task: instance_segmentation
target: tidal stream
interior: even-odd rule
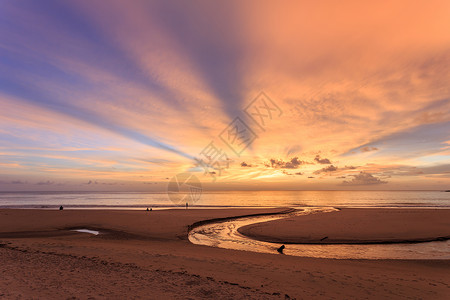
[[[321,258],[348,259],[450,259],[450,240],[445,241],[441,241],[417,243],[379,244],[338,244],[322,245],[300,244],[285,244],[284,255]],[[281,219],[301,215],[316,213],[325,213],[337,210],[333,208],[319,208],[307,207],[297,211],[285,214],[246,217],[206,224],[193,228],[189,233],[189,240],[194,244],[223,248],[264,253],[278,254],[277,250],[282,244],[259,241],[245,236],[238,232],[238,228],[251,224]]]

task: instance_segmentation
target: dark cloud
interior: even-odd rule
[[[249,164],[245,163],[247,162],[243,162],[239,165],[241,165],[241,167],[253,167],[253,165]]]
[[[322,164],[331,164],[331,161],[329,159],[325,158],[320,158],[320,155],[316,155],[315,159],[314,159],[317,163]]]
[[[282,170],[282,173],[286,175],[302,175],[305,174],[301,172],[291,173],[287,172],[286,170]]]
[[[27,184],[27,182],[25,181],[18,180],[14,180],[9,183],[11,184]]]
[[[364,152],[376,151],[379,149],[375,147],[366,146],[359,149],[361,150],[359,151]]]
[[[293,157],[295,158],[290,159],[290,161],[285,161],[277,159],[270,159],[270,166],[269,164],[265,164],[266,166],[274,168],[294,169],[296,169],[300,167],[301,165],[305,164],[305,162],[298,159],[298,157]]]
[[[342,184],[345,185],[369,185],[384,184],[388,183],[387,181],[383,181],[379,178],[376,177],[369,173],[363,172],[358,173],[360,174],[354,175],[349,175],[354,177],[353,178],[353,179],[347,181],[343,181]]]
[[[18,184],[16,185],[22,184],[26,184],[29,182],[25,181],[18,180],[15,180],[11,181],[0,181],[0,184]]]
[[[330,165],[330,166],[317,170],[314,172],[312,173],[317,174],[333,172],[338,170],[338,167],[333,166],[335,165]]]
[[[37,182],[36,185],[51,185],[56,184],[52,181],[46,180],[48,181],[45,181]]]

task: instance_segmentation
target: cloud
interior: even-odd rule
[[[361,153],[362,152],[367,152],[376,151],[379,149],[376,147],[365,146],[365,147],[360,148]]]
[[[299,168],[301,165],[305,164],[305,162],[298,159],[298,157],[294,157],[289,160],[291,161],[284,161],[280,159],[270,159],[270,165],[268,164],[265,165],[274,168],[295,169]]]
[[[436,164],[436,165],[424,167],[420,167],[404,165],[390,165],[386,166],[376,165],[371,165],[372,169],[379,173],[382,173],[386,175],[393,176],[434,176],[438,175],[446,177],[450,177],[450,164]]]
[[[52,181],[46,180],[48,181],[45,181],[37,182],[36,185],[51,185],[56,184]]]
[[[243,34],[242,28],[246,19],[237,18],[236,9],[236,3],[224,3],[220,4],[204,3],[200,5],[192,5],[187,3],[175,6],[165,1],[160,1],[147,10],[159,24],[164,31],[182,51],[185,56],[195,65],[195,73],[199,75],[209,90],[220,102],[228,116],[231,120],[238,115],[243,102],[247,100],[243,97],[244,73],[242,67],[248,50],[245,44],[248,40]],[[219,9],[220,13],[212,13]]]
[[[391,156],[392,157],[411,158],[424,156],[432,154],[441,153],[445,150],[446,142],[450,137],[450,132],[448,129],[450,126],[450,121],[444,121],[430,124],[421,124],[391,133],[373,140],[369,143],[355,148],[343,154],[343,156],[349,155],[353,155],[359,152],[365,152],[378,150],[378,148],[369,145],[383,145],[383,149],[379,151],[378,156],[382,154]],[[384,132],[388,132],[387,128]]]
[[[384,181],[376,177],[369,173],[363,172],[358,173],[360,174],[354,175],[349,175],[354,177],[353,178],[352,180],[346,181],[345,180],[341,183],[344,185],[369,185],[386,184],[389,182],[385,181]]]
[[[14,184],[27,184],[27,182],[25,181],[18,180],[14,180],[9,183]]]
[[[449,81],[450,35],[444,35],[440,29],[449,27],[449,2],[443,1],[432,4],[408,4],[408,13],[404,14],[404,4],[391,2],[368,4],[294,4],[261,3],[258,8],[233,2],[215,4],[174,6],[166,1],[135,1],[131,4],[115,1],[105,3],[82,0],[62,3],[52,1],[40,6],[18,1],[3,2],[1,15],[6,26],[1,26],[0,69],[0,136],[2,152],[16,153],[19,148],[28,150],[13,157],[0,157],[3,172],[13,179],[39,173],[33,183],[44,178],[63,178],[67,173],[77,185],[87,178],[134,178],[138,175],[154,175],[162,180],[190,167],[186,161],[210,141],[263,89],[286,113],[262,131],[250,154],[239,159],[247,163],[229,171],[243,173],[242,182],[252,176],[246,167],[260,168],[260,161],[252,165],[253,158],[276,158],[265,164],[267,173],[282,174],[280,170],[312,172],[324,164],[337,164],[335,156],[349,151],[351,144],[354,151],[347,161],[340,157],[339,168],[332,166],[316,171],[338,176],[347,174],[345,164],[362,166],[367,163],[416,165],[417,169],[392,171],[391,175],[448,176],[444,167],[426,171],[423,167],[449,162],[450,91],[447,86]],[[68,147],[94,149],[71,153],[64,159],[49,156],[51,150],[36,151],[47,147],[58,151]],[[362,170],[374,174],[385,174],[374,168],[361,166],[355,174]],[[148,158],[152,165],[129,160],[138,157]],[[103,146],[122,148],[112,153],[100,150]],[[327,149],[329,159],[316,156],[321,149]],[[4,105],[3,95],[13,98],[13,104]],[[308,162],[290,159],[296,156],[308,158]],[[58,177],[41,177],[50,171]],[[301,165],[309,162],[319,165],[313,167]]]
[[[286,156],[290,156],[299,152],[299,150],[300,152],[302,147],[299,145],[295,145],[287,147],[286,146],[285,153],[286,151]]]
[[[194,166],[196,167],[192,167],[188,169],[187,168],[187,172],[203,172],[203,173],[205,172],[205,168],[203,168],[199,166]]]
[[[317,174],[326,173],[334,172],[338,170],[338,167],[333,166],[335,165],[330,165],[330,166],[314,171],[313,174]]]
[[[315,159],[314,159],[317,163],[322,164],[331,164],[331,161],[329,159],[325,158],[321,159],[320,156],[321,155],[316,155]]]
[[[11,181],[0,181],[0,184],[10,184],[17,185],[26,184],[29,182],[25,181],[17,180],[13,180]]]
[[[251,164],[247,164],[246,162],[242,162],[240,165],[242,166],[240,167],[253,167],[253,165]]]

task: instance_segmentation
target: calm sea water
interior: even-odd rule
[[[441,191],[232,191],[228,192],[203,192],[199,200],[190,206],[199,207],[260,207],[291,206],[300,207],[309,206],[356,207],[427,207],[450,208],[450,193]],[[0,208],[53,208],[62,205],[67,208],[115,208],[138,209],[145,207],[162,208],[179,206],[171,201],[166,193],[135,193],[115,192],[111,193],[89,192],[18,192],[10,193],[0,192]]]

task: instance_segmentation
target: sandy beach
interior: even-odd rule
[[[450,210],[444,209],[371,209],[345,208],[338,211],[322,214],[313,214],[254,224],[238,228],[239,232],[252,238],[268,242],[287,243],[336,244],[342,243],[351,244],[384,243],[405,243],[443,240],[450,239]]]
[[[137,298],[158,299],[278,299],[295,298],[299,299],[318,298],[330,299],[357,298],[411,298],[446,299],[450,293],[450,262],[446,260],[341,260],[308,258],[230,250],[191,244],[187,239],[189,225],[207,220],[265,213],[281,213],[287,208],[269,209],[165,210],[148,212],[143,211],[89,210],[0,210],[0,254],[2,265],[0,272],[0,298],[91,299]],[[260,225],[259,230],[269,236],[276,230],[283,239],[294,232],[302,218],[308,218],[307,222],[301,226],[302,230],[309,230],[319,238],[325,233],[330,239],[378,239],[386,226],[391,227],[398,212],[389,217],[387,212],[379,209],[361,210],[340,210],[342,226],[336,227],[332,220],[334,213],[299,217],[294,220],[285,219]],[[406,226],[408,235],[399,235],[400,239],[415,237],[426,237],[445,234],[446,223],[439,223],[433,210],[417,210],[410,212],[405,211],[402,220],[413,220],[418,217],[424,221],[415,227]],[[352,226],[348,226],[348,218],[362,220],[364,226],[359,226],[360,235],[356,234]],[[69,229],[86,228],[102,231],[100,235],[74,232]],[[382,222],[369,222],[377,213],[386,217]],[[448,221],[449,210],[441,210],[438,215]],[[396,238],[394,234],[402,233],[400,229],[383,238]],[[420,227],[428,224],[426,229]]]

